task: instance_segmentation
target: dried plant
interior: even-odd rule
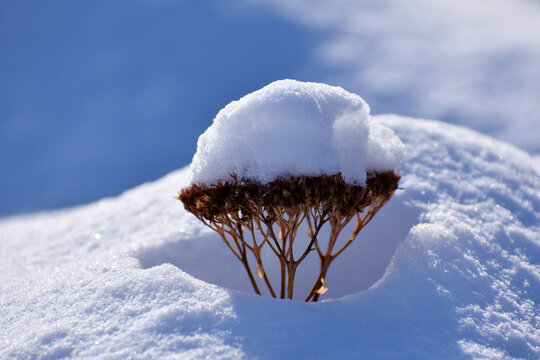
[[[332,175],[289,177],[280,178],[266,184],[239,178],[231,173],[231,180],[209,185],[203,183],[191,185],[181,190],[178,199],[182,201],[186,209],[192,213],[206,225],[218,233],[224,242],[245,268],[255,292],[262,295],[253,273],[263,280],[271,296],[292,299],[297,268],[310,252],[315,251],[320,259],[320,270],[312,288],[305,298],[306,302],[318,300],[320,295],[327,291],[326,276],[330,265],[354,240],[360,231],[373,217],[380,208],[389,200],[397,188],[400,176],[392,171],[378,173],[369,173],[365,187],[347,183],[340,173]],[[262,260],[261,251],[267,245],[278,259],[280,267],[280,287],[275,289],[267,276]],[[293,248],[299,227],[304,220],[308,225],[308,235],[305,250],[295,256]],[[349,237],[340,242],[338,238],[341,231],[352,219],[356,219],[356,225]],[[318,238],[321,228],[326,224],[330,225],[330,235],[325,247]],[[250,265],[248,259],[248,250],[252,254],[256,262],[254,270]]]

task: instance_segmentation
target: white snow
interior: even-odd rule
[[[192,164],[194,182],[214,183],[220,180],[230,180],[230,174],[234,173],[240,177],[252,179],[266,183],[283,176],[334,174],[340,171],[348,182],[364,183],[367,170],[392,170],[398,168],[404,153],[404,146],[391,130],[371,120],[368,105],[362,98],[341,88],[319,83],[303,82],[288,79],[274,82],[229,104],[218,113],[212,125],[200,136]]]
[[[181,169],[153,183],[144,184],[119,196],[73,209],[0,219],[0,358],[84,358],[117,359],[131,358],[294,359],[538,359],[540,350],[540,172],[530,156],[519,149],[470,130],[438,122],[387,115],[373,118],[394,131],[408,149],[400,168],[402,188],[380,212],[350,248],[352,256],[336,259],[339,275],[328,279],[329,290],[320,304],[274,300],[231,289],[248,281],[218,238],[195,220],[173,196],[189,182],[189,168]],[[355,270],[358,262],[365,265],[362,271]],[[380,272],[389,263],[383,277]]]

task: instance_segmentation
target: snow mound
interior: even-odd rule
[[[540,350],[540,173],[534,160],[522,150],[469,130],[439,122],[392,116],[377,116],[374,120],[392,129],[408,148],[400,169],[402,188],[365,229],[375,240],[371,249],[361,236],[350,251],[369,252],[397,239],[385,237],[386,231],[400,224],[412,211],[420,215],[406,219],[409,230],[402,233],[385,274],[368,290],[340,298],[312,304],[270,299],[209,284],[186,273],[187,265],[218,269],[224,277],[233,272],[212,258],[211,235],[216,249],[225,247],[216,235],[212,235],[172,197],[189,182],[189,169],[177,171],[156,182],[137,187],[116,198],[106,199],[83,207],[0,220],[0,358],[91,358],[282,359],[363,359],[539,359]],[[336,281],[358,282],[364,275],[347,266],[358,258],[342,258],[346,271],[338,278],[328,282],[330,295]],[[382,212],[396,206],[394,216],[384,216]],[[188,253],[174,255],[177,249],[192,249]],[[379,214],[387,221],[376,223]]]
[[[218,113],[212,125],[200,136],[192,164],[193,182],[215,183],[220,180],[230,180],[230,172],[242,177],[266,183],[282,176],[317,175],[341,172],[347,182],[364,184],[367,170],[392,170],[398,168],[404,152],[403,145],[391,130],[371,120],[368,105],[362,98],[341,88],[318,83],[303,82],[292,80],[280,80],[230,103]]]

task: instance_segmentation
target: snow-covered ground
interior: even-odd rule
[[[406,146],[406,156],[401,166],[402,187],[361,234],[347,255],[337,260],[334,277],[328,279],[329,290],[321,303],[272,300],[236,290],[248,283],[242,270],[215,235],[205,229],[173,197],[189,180],[189,168],[180,169],[155,182],[140,186],[119,196],[72,209],[1,219],[0,224],[0,358],[137,358],[384,359],[538,359],[540,349],[540,168],[526,152],[473,131],[439,122],[387,115],[374,118],[393,129]]]

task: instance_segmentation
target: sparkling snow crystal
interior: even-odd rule
[[[398,168],[404,154],[404,146],[391,130],[371,120],[368,104],[360,97],[341,88],[318,83],[303,82],[292,80],[280,80],[272,83],[265,87],[229,104],[218,113],[211,127],[199,138],[197,151],[192,162],[193,181],[210,183],[230,179],[230,173],[265,183],[282,176],[333,174],[340,171],[348,182],[364,183],[367,170],[393,170]]]

